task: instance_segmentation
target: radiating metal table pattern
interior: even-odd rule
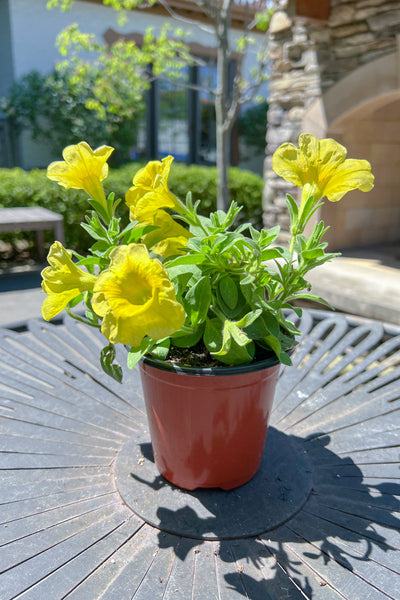
[[[32,319],[25,330],[2,329],[0,333],[0,600],[131,600],[227,600],[252,599],[377,600],[400,599],[400,478],[399,461],[400,431],[400,329],[349,316],[307,309],[297,322],[304,335],[292,358],[294,366],[281,369],[267,445],[275,444],[274,467],[290,448],[289,462],[294,474],[301,461],[310,488],[301,504],[274,526],[268,525],[268,504],[256,481],[234,492],[181,492],[159,477],[131,476],[142,488],[142,498],[126,502],[118,478],[125,461],[132,461],[132,470],[137,473],[146,462],[151,473],[151,453],[138,370],[125,371],[122,385],[105,375],[99,367],[99,351],[105,343],[98,332],[68,318],[59,325]],[[262,510],[258,534],[246,535],[246,527],[233,535],[223,525],[235,523],[235,514],[222,510],[220,504],[234,497],[237,509],[251,516]],[[282,508],[292,492],[283,475],[274,475]],[[137,454],[126,451],[132,438],[142,440]],[[141,502],[149,502],[151,518],[143,519]],[[185,536],[175,532],[175,527],[190,527]],[[125,349],[118,348],[120,363],[125,364]]]

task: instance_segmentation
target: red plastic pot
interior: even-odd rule
[[[247,482],[256,474],[262,459],[273,400],[280,365],[271,360],[250,365],[206,369],[184,368],[146,357],[139,363],[155,463],[161,475],[176,486],[189,490],[217,487],[227,490],[237,487]]]

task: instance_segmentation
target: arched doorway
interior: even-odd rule
[[[359,191],[348,193],[338,205],[327,202],[317,216],[332,228],[325,234],[331,250],[389,242],[400,241],[400,95],[399,52],[374,61],[358,69],[335,85],[321,98],[314,102],[304,117],[302,130],[313,133],[319,137],[332,137],[347,147],[349,157],[367,159],[371,164],[375,179],[375,188],[367,194]]]

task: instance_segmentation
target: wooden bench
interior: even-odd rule
[[[54,230],[55,239],[64,244],[64,235],[63,216],[42,207],[16,207],[14,208],[0,208],[0,233],[4,232],[27,231],[36,231],[38,249],[40,261],[44,259],[44,231],[50,229]]]

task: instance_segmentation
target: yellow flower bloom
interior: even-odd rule
[[[82,270],[74,264],[71,258],[71,253],[66,250],[60,242],[56,242],[51,245],[48,257],[49,266],[44,269],[41,274],[43,279],[42,284],[42,288],[48,295],[44,301],[42,307],[42,315],[44,319],[48,321],[63,310],[68,304],[72,300],[81,294],[83,291],[92,290],[97,277]]]
[[[159,228],[143,236],[143,241],[147,248],[153,252],[165,258],[176,255],[185,254],[184,248],[188,240],[192,235],[188,230],[179,224],[167,213],[163,210],[158,210],[150,224]]]
[[[365,160],[346,159],[347,149],[331,138],[319,140],[311,134],[302,134],[299,138],[299,148],[290,143],[284,143],[275,152],[272,159],[272,167],[277,174],[287,181],[303,188],[302,203],[312,195],[316,201],[325,196],[331,201],[335,202],[340,200],[347,192],[357,188],[365,192],[372,189],[374,180],[369,162]]]
[[[132,221],[137,220],[143,222],[149,222],[157,210],[161,208],[171,208],[180,214],[184,209],[184,205],[168,190],[168,177],[173,159],[171,155],[160,161],[151,161],[143,168],[138,171],[133,179],[133,186],[127,192],[125,196],[127,206],[130,208],[130,217]]]
[[[93,151],[89,145],[85,142],[81,142],[76,145],[67,146],[63,152],[64,161],[53,162],[48,166],[47,173],[48,178],[57,182],[67,189],[71,188],[84,190],[101,206],[107,210],[104,190],[101,182],[108,176],[108,168],[107,161],[114,149],[104,145]]]
[[[131,244],[113,249],[110,255],[111,261],[110,267],[99,275],[95,285],[92,303],[93,310],[103,319],[101,331],[111,343],[121,343],[138,347],[145,335],[156,341],[170,335],[181,328],[185,320],[185,313],[183,307],[176,300],[174,288],[169,279],[166,271],[158,260],[150,258],[147,248],[142,244]]]

